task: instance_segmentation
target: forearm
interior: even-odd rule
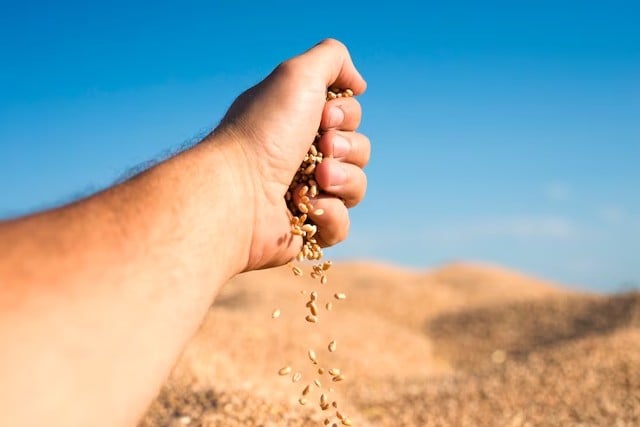
[[[66,207],[0,225],[0,341],[6,344],[0,354],[0,425],[7,425],[59,425],[131,425],[151,398],[223,283],[243,268],[251,232],[239,204],[244,171],[232,169],[242,164],[226,146],[207,143],[198,146],[114,188]]]

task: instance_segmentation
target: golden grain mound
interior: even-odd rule
[[[319,286],[316,281],[291,277],[289,269],[277,269],[240,275],[224,288],[180,360],[167,383],[143,419],[140,426],[319,426],[324,418],[315,405],[300,406],[297,401],[302,386],[276,375],[283,364],[299,365],[305,379],[311,378],[301,362],[308,346],[326,347],[324,331],[332,331],[340,346],[332,356],[348,377],[339,393],[341,404],[357,426],[640,426],[640,310],[640,294],[598,295],[573,292],[556,285],[493,266],[454,264],[427,273],[372,263],[350,263],[333,266],[326,292],[346,292],[349,297],[314,329],[304,321],[304,297],[298,291]],[[282,311],[278,320],[270,317],[275,307]]]

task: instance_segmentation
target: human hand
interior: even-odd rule
[[[345,239],[349,228],[349,216],[347,208],[354,206],[362,200],[366,189],[366,176],[362,169],[369,160],[370,144],[366,136],[356,132],[361,119],[361,107],[354,98],[339,98],[326,102],[327,87],[351,88],[356,96],[364,91],[367,85],[354,66],[345,45],[329,38],[302,54],[282,63],[264,80],[241,95],[233,104],[213,135],[227,135],[235,150],[245,177],[239,185],[246,201],[243,208],[250,210],[251,241],[248,246],[246,271],[284,264],[296,256],[302,244],[301,237],[291,235],[290,216],[284,197],[294,175],[319,129],[323,132],[318,146],[326,157],[316,169],[315,178],[323,193],[311,202],[325,212],[321,216],[310,213],[309,217],[318,227],[317,241],[323,246],[331,246]]]

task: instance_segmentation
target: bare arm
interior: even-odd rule
[[[355,99],[326,106],[323,97],[327,86],[334,84],[362,92],[366,85],[353,66],[343,45],[329,40],[278,67],[266,80],[237,99],[218,131],[193,148],[117,186],[69,206],[0,224],[0,425],[118,426],[133,425],[147,406],[222,285],[236,273],[281,264],[292,258],[301,245],[298,239],[279,239],[290,234],[284,193],[319,125],[329,131],[321,143],[330,154],[339,135],[348,141],[347,151],[322,164],[315,178],[332,196],[316,201],[327,213],[315,220],[323,231],[322,238],[329,246],[345,238],[348,228],[348,212],[341,199],[354,206],[362,197],[367,182],[361,169],[369,158],[369,141],[355,131],[361,115]],[[340,108],[343,117],[330,124],[331,106]]]

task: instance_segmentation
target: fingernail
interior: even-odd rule
[[[336,164],[331,170],[331,176],[330,183],[331,181],[331,186],[335,186],[343,184],[347,179],[347,173],[345,169],[339,164]]]
[[[347,156],[351,148],[349,140],[344,137],[340,135],[336,134],[333,138],[333,149],[332,153],[334,158],[341,158]]]
[[[336,127],[343,123],[344,117],[344,113],[342,109],[338,107],[334,107],[329,109],[328,114],[328,127]]]

